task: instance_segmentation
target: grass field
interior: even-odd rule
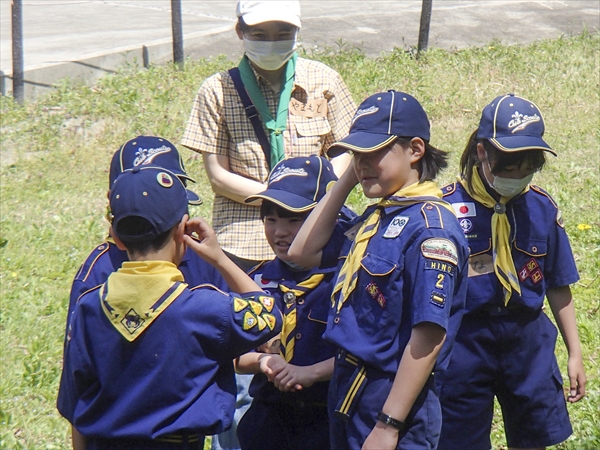
[[[4,96],[0,100],[2,119],[0,142],[2,153],[0,207],[0,284],[1,288],[0,331],[0,448],[62,449],[69,448],[68,425],[57,413],[55,404],[60,371],[65,315],[72,276],[92,248],[103,240],[108,226],[104,218],[110,157],[120,144],[139,134],[156,134],[179,143],[197,87],[205,77],[232,64],[221,58],[187,62],[183,72],[172,66],[153,67],[147,70],[131,67],[104,78],[94,87],[73,86],[67,82],[46,99],[20,107]],[[451,167],[441,175],[441,183],[455,179],[460,155],[470,132],[476,127],[481,109],[497,95],[513,92],[536,102],[544,114],[547,128],[546,139],[559,152],[533,180],[550,191],[561,207],[582,279],[573,288],[588,380],[586,399],[568,406],[575,434],[558,449],[600,449],[600,225],[600,149],[599,34],[587,34],[542,41],[526,46],[507,46],[495,41],[486,46],[450,52],[433,48],[417,61],[411,53],[400,49],[377,59],[366,58],[361,51],[341,44],[309,55],[337,69],[345,79],[357,103],[372,93],[389,89],[408,91],[421,101],[432,120],[432,144],[451,152]],[[196,155],[182,147],[188,171],[198,182],[194,189],[206,200],[203,206],[194,208],[191,213],[211,217],[211,193],[201,162]],[[505,448],[502,423],[495,419],[493,433],[494,449]],[[561,339],[556,347],[561,369],[566,379],[566,354]],[[366,203],[359,195],[351,196],[351,205],[360,212]]]

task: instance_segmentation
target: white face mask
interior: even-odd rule
[[[488,161],[486,161],[489,171],[493,178],[493,181],[490,181],[484,171],[484,175],[489,185],[500,195],[506,197],[513,197],[523,191],[532,180],[534,174],[533,173],[525,177],[520,179],[506,178],[493,175]]]
[[[255,41],[244,38],[243,40],[246,54],[255,65],[264,70],[272,71],[281,68],[292,56],[296,48],[296,40],[266,41]]]

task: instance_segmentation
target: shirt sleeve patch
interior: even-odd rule
[[[268,313],[272,312],[274,305],[274,301],[273,297],[265,296],[259,296],[259,300],[262,305]]]
[[[256,316],[257,315],[261,314],[261,313],[263,309],[262,303],[256,301],[250,300],[249,301],[249,306]]]
[[[458,257],[456,247],[452,241],[444,238],[429,238],[421,244],[421,252],[425,258],[448,262],[455,265],[458,265]]]
[[[249,305],[248,301],[242,299],[238,297],[234,297],[234,310],[236,313],[241,311],[245,309]]]
[[[434,305],[439,307],[442,308],[445,306],[446,300],[446,295],[440,292],[436,291],[432,291],[430,298],[430,303],[434,304]]]
[[[425,269],[431,270],[435,270],[441,272],[447,273],[453,275],[455,271],[456,266],[448,263],[436,261],[429,259],[425,261]]]
[[[253,315],[250,311],[246,311],[243,318],[243,325],[242,327],[244,331],[247,331],[251,329],[255,326],[256,326],[258,322],[257,317]]]
[[[564,221],[562,215],[562,213],[560,209],[558,209],[557,214],[556,221],[559,226],[564,229]]]

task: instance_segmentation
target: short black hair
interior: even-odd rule
[[[147,219],[139,216],[129,216],[120,220],[118,224],[118,228],[114,230],[117,236],[122,242],[129,252],[144,256],[152,251],[157,251],[163,248],[166,244],[174,229],[179,226],[179,223],[167,231],[159,235],[152,239],[140,241],[128,239],[128,236],[142,235],[151,232],[153,227]]]
[[[304,212],[295,212],[284,208],[271,201],[263,199],[260,208],[260,214],[261,220],[264,220],[267,215],[274,214],[282,218],[292,218],[296,217],[304,220],[308,215],[310,211]]]
[[[423,139],[425,146],[425,152],[421,159],[418,162],[419,182],[421,183],[427,181],[434,181],[440,171],[447,167],[448,163],[447,161],[448,153],[433,146],[426,140]],[[409,147],[411,140],[415,137],[399,137],[396,142],[405,147]]]
[[[526,150],[514,152],[505,152],[498,149],[490,142],[486,139],[477,138],[478,128],[471,135],[461,156],[460,165],[460,171],[462,178],[466,180],[469,189],[473,190],[472,181],[472,177],[473,167],[481,165],[477,152],[477,146],[480,142],[487,153],[489,160],[492,174],[497,174],[509,166],[515,166],[519,167],[525,163],[529,163],[537,171],[542,169],[546,161],[544,151],[537,149]]]

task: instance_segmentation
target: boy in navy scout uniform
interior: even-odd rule
[[[432,373],[445,367],[464,304],[468,250],[465,239],[451,206],[442,200],[442,193],[433,180],[446,163],[446,153],[429,145],[430,129],[426,113],[415,98],[403,92],[388,91],[368,97],[357,110],[348,136],[328,149],[330,156],[348,150],[353,151],[353,160],[350,167],[313,211],[298,234],[289,252],[294,263],[309,266],[341,256],[324,338],[337,348],[334,371],[330,384],[328,403],[330,414],[332,447],[339,449],[427,449],[436,447],[441,425],[440,408]],[[371,206],[346,230],[335,224],[335,213],[358,182],[367,198],[383,198],[380,202]],[[343,233],[346,238],[341,251],[331,238]]]
[[[266,294],[221,251],[213,231],[203,219],[188,219],[188,198],[184,184],[173,173],[161,168],[138,166],[119,175],[111,189],[110,205],[113,216],[111,234],[117,246],[127,249],[129,259],[99,287],[84,294],[75,307],[65,350],[64,364],[58,399],[58,411],[73,424],[74,445],[82,444],[88,449],[159,449],[203,448],[204,435],[221,432],[232,424],[236,391],[232,359],[264,343],[280,331],[283,318],[272,297]],[[243,294],[227,294],[213,287],[188,288],[178,267],[188,246],[217,268],[232,289]]]
[[[534,173],[544,166],[546,152],[556,155],[543,138],[545,128],[542,114],[535,104],[523,98],[511,94],[498,97],[484,108],[478,129],[472,134],[461,158],[459,181],[444,188],[444,199],[453,205],[470,247],[466,311],[457,336],[448,370],[440,377],[443,424],[439,449],[489,449],[495,395],[502,409],[508,446],[512,448],[541,448],[561,442],[572,433],[563,392],[561,376],[554,353],[557,331],[542,309],[545,295],[568,349],[569,402],[576,402],[584,396],[586,379],[578,335],[573,302],[569,286],[579,278],[560,212],[554,200],[542,189],[530,183]]]
[[[155,166],[164,168],[175,174],[184,184],[194,180],[187,175],[180,155],[175,146],[164,138],[153,136],[139,136],[124,143],[113,156],[110,167],[109,184],[109,192],[115,180],[124,170],[136,167]],[[108,276],[119,268],[123,262],[128,260],[127,252],[118,248],[110,235],[105,241],[93,250],[79,269],[72,283],[67,319],[69,318],[79,297],[89,290],[105,282]],[[189,248],[179,267],[184,276],[186,282],[191,287],[206,283],[210,283],[221,289],[228,290],[227,286],[219,272]],[[198,205],[203,203],[196,194],[188,190],[189,204]]]
[[[326,399],[329,382],[333,368],[335,348],[321,339],[325,330],[336,263],[307,270],[292,264],[287,255],[287,251],[296,234],[310,211],[337,179],[331,164],[326,158],[314,156],[290,158],[277,164],[271,173],[266,191],[247,198],[247,202],[262,199],[261,210],[267,240],[276,255],[275,260],[259,265],[250,272],[257,284],[275,297],[278,306],[284,313],[284,325],[281,334],[266,353],[250,353],[241,357],[236,368],[238,372],[256,373],[249,390],[254,400],[238,425],[237,435],[242,450],[329,449],[329,424]],[[349,215],[356,216],[346,208],[340,220],[347,220]]]

